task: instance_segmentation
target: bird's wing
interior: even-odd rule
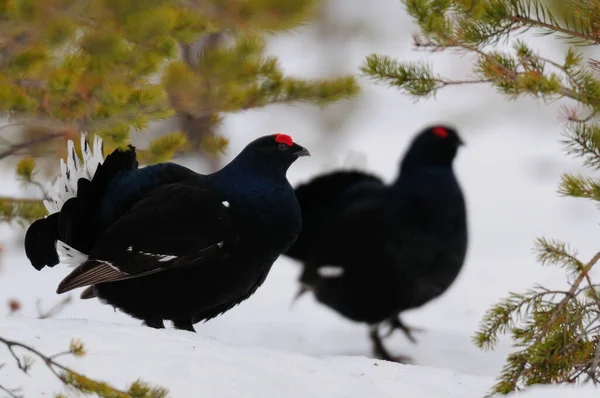
[[[137,203],[127,212],[110,226],[95,244],[90,254],[89,259],[78,267],[61,282],[57,291],[61,293],[78,287],[133,278],[170,269],[200,266],[210,260],[216,260],[237,242],[237,233],[230,215],[229,203],[220,201],[211,188],[200,180],[194,185],[178,183],[165,185],[155,189],[145,198]]]
[[[395,263],[406,272],[428,275],[435,274],[442,274],[446,271],[438,267],[445,268],[448,260],[455,255],[459,257],[463,256],[467,238],[466,211],[464,198],[451,170],[433,170],[420,173],[417,177],[403,181],[399,186],[395,200],[393,212],[390,216],[395,221],[394,228],[388,231],[386,252],[393,258]],[[462,259],[457,259],[450,262],[462,263]]]
[[[340,205],[338,209],[324,225],[321,237],[315,244],[310,257],[311,261],[316,264],[352,264],[364,261],[365,254],[378,252],[386,232],[386,224],[387,210],[381,194],[373,194]]]
[[[187,181],[194,181],[202,177],[186,167],[171,163],[162,163],[138,169],[123,171],[106,182],[102,180],[103,175],[94,178],[91,184],[96,184],[99,188],[89,193],[101,198],[97,206],[93,209],[99,229],[106,228],[130,209],[135,204],[147,196],[149,192],[160,186],[175,183],[183,183]],[[109,156],[105,164],[109,162]]]
[[[305,184],[298,186],[295,190],[302,212],[303,225],[301,234],[285,255],[300,260],[305,261],[312,246],[320,240],[327,223],[333,218],[346,203],[376,195],[385,188],[383,181],[375,176],[358,171],[337,171],[316,178]]]
[[[315,239],[307,249],[303,261],[303,269],[299,280],[304,284],[310,286],[317,285],[326,280],[357,279],[363,278],[369,274],[368,270],[373,263],[377,263],[378,266],[384,263],[385,259],[381,258],[386,213],[382,200],[382,195],[373,194],[358,200],[341,203],[338,209],[328,217],[327,222],[323,223],[319,239]]]

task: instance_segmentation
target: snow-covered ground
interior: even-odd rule
[[[123,388],[137,376],[169,388],[173,397],[247,397],[251,398],[278,397],[301,398],[314,397],[395,397],[400,392],[412,398],[432,398],[443,397],[480,398],[490,383],[485,377],[461,375],[453,371],[410,366],[398,366],[392,363],[357,357],[333,356],[317,358],[297,353],[287,353],[272,349],[226,344],[216,339],[200,338],[192,333],[169,330],[151,330],[147,328],[82,321],[7,321],[2,327],[2,335],[32,344],[50,352],[61,346],[67,346],[71,337],[76,336],[84,340],[89,350],[85,359],[61,360],[82,373],[112,382],[117,387]],[[58,385],[41,363],[35,366],[35,382],[14,370],[10,371],[12,385],[26,385],[27,396],[39,397],[57,390],[48,387]],[[118,360],[126,356],[127,360]]]
[[[3,337],[18,340],[49,353],[54,353],[61,347],[66,347],[73,336],[85,341],[88,352],[84,359],[67,358],[57,359],[60,363],[98,380],[109,380],[114,387],[123,389],[138,377],[155,385],[168,386],[171,397],[252,398],[276,397],[299,398],[355,398],[359,397],[390,398],[401,396],[415,398],[482,398],[493,380],[489,377],[468,375],[445,369],[399,364],[354,356],[327,356],[319,358],[299,353],[290,353],[267,348],[242,346],[224,343],[218,339],[201,337],[186,331],[162,330],[81,320],[22,320],[5,320],[1,328]],[[25,397],[41,397],[60,392],[73,393],[61,387],[52,374],[38,360],[28,376],[12,367],[5,367],[0,372],[0,383],[9,388],[25,386],[21,392]],[[537,388],[517,396],[527,398],[596,398],[598,391],[589,387],[582,388]]]
[[[469,342],[485,310],[510,291],[521,291],[537,283],[551,287],[564,284],[562,270],[540,267],[531,248],[537,236],[568,240],[587,259],[597,250],[598,212],[591,202],[557,197],[555,192],[562,171],[579,172],[579,161],[565,157],[559,142],[562,125],[556,120],[561,103],[543,104],[530,100],[506,101],[489,87],[471,86],[442,90],[434,100],[415,102],[395,90],[363,82],[364,91],[359,108],[344,116],[350,120],[342,133],[323,142],[321,135],[340,131],[324,131],[315,108],[276,106],[229,116],[221,130],[232,139],[228,157],[234,156],[251,138],[273,131],[287,132],[311,151],[312,158],[299,160],[288,173],[292,183],[303,181],[354,151],[365,153],[369,169],[390,180],[395,175],[399,158],[414,133],[428,123],[442,122],[456,125],[467,144],[460,152],[455,167],[468,201],[470,236],[468,258],[459,279],[445,295],[420,309],[405,314],[406,323],[426,328],[414,346],[399,334],[388,341],[395,352],[412,356],[416,366],[399,365],[363,358],[371,354],[365,328],[347,321],[306,295],[291,308],[299,266],[284,257],[277,261],[264,286],[248,301],[209,323],[196,325],[198,335],[170,330],[155,331],[140,327],[138,322],[93,300],[76,301],[52,320],[34,320],[38,297],[46,308],[59,299],[53,291],[67,270],[61,267],[37,273],[28,263],[21,249],[22,230],[0,226],[0,242],[7,246],[0,275],[0,305],[13,296],[23,301],[23,310],[13,318],[0,320],[0,334],[27,342],[51,353],[63,349],[71,337],[83,338],[91,354],[85,359],[69,361],[76,369],[121,385],[138,377],[167,386],[175,397],[412,397],[482,397],[495,380],[510,349],[510,342],[502,339],[496,351],[483,353]],[[355,73],[366,55],[374,51],[407,60],[424,58],[427,54],[410,52],[410,34],[415,29],[398,1],[374,0],[352,11],[365,20],[375,21],[379,40],[348,43],[346,71]],[[314,77],[322,75],[320,43],[309,30],[299,30],[297,34],[275,39],[270,47],[289,74]],[[24,385],[28,397],[48,395],[59,387],[42,369],[38,380],[23,376],[8,365],[0,371],[0,385]],[[435,55],[436,71],[460,79],[470,58]],[[529,398],[586,397],[598,393],[554,387],[537,389],[518,395]],[[0,194],[32,194],[21,189],[10,173],[2,177]],[[548,56],[559,56],[560,49],[546,47]],[[0,347],[0,363],[8,356]],[[0,307],[0,317],[8,311]]]

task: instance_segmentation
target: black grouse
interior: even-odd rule
[[[301,288],[296,298],[311,290],[317,300],[350,320],[369,324],[374,353],[377,357],[390,360],[394,359],[383,345],[379,327],[385,323],[390,327],[388,335],[395,329],[403,330],[409,339],[414,342],[411,330],[399,319],[399,313],[422,305],[444,293],[456,278],[463,264],[467,248],[467,224],[465,202],[452,167],[458,149],[463,143],[455,130],[445,126],[435,126],[426,129],[416,136],[402,161],[399,175],[393,184],[387,185],[377,177],[357,171],[336,171],[316,178],[296,188],[296,193],[302,210],[303,228],[299,237],[286,254],[302,262],[304,267],[300,277]]]
[[[102,141],[96,135],[93,152],[86,138],[82,136],[82,162],[78,158],[72,141],[68,141],[68,161],[61,161],[62,174],[55,181],[56,196],[45,203],[50,215],[33,223],[26,232],[25,249],[30,262],[37,270],[63,263],[77,266],[58,286],[57,294],[86,286],[81,298],[96,297],[155,328],[164,328],[164,320],[172,321],[175,328],[194,331],[193,324],[222,314],[252,295],[265,280],[274,262],[296,239],[301,228],[300,208],[293,189],[286,178],[287,169],[299,156],[308,156],[309,152],[284,133],[260,137],[250,143],[226,166],[213,174],[201,175],[175,163],[165,163],[139,168],[134,147],[114,151],[103,160]]]

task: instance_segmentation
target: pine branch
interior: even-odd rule
[[[489,79],[457,80],[446,79],[438,76],[433,76],[432,72],[425,66],[421,64],[402,64],[389,57],[373,54],[368,56],[365,63],[361,68],[362,73],[376,81],[390,85],[404,88],[412,95],[420,97],[430,95],[434,95],[438,90],[450,85],[463,85],[487,83],[493,82]]]
[[[420,35],[414,35],[414,48],[434,52],[451,50],[475,56],[473,82],[486,81],[512,100],[527,95],[546,101],[567,98],[574,100],[587,112],[581,117],[575,108],[566,111],[568,134],[564,143],[568,153],[582,157],[584,165],[600,170],[600,82],[597,76],[600,63],[591,59],[585,63],[583,55],[570,46],[562,63],[536,53],[522,40],[516,40],[511,52],[496,51],[488,47],[504,39],[509,43],[509,36],[532,30],[545,35],[552,34],[571,43],[600,45],[599,25],[600,2],[596,0],[589,2],[566,0],[570,12],[558,21],[547,6],[538,0],[496,0],[492,1],[434,0],[403,0],[410,14],[420,26]],[[512,294],[485,314],[474,340],[479,347],[485,349],[494,346],[500,333],[509,333],[522,349],[510,355],[493,391],[504,394],[532,384],[574,382],[587,374],[594,382],[598,381],[598,358],[600,350],[600,296],[589,272],[599,260],[600,252],[587,262],[583,262],[565,243],[540,239],[537,244],[541,248],[538,259],[542,264],[552,264],[564,267],[572,280],[568,291],[552,293],[541,287],[522,294]],[[400,88],[412,96],[423,97],[432,94],[454,80],[433,74],[431,68],[419,63],[398,62],[388,57],[373,55],[367,58],[363,71],[372,78]],[[600,180],[595,177],[581,177],[564,174],[559,190],[560,194],[600,201]],[[455,79],[461,83],[466,79]]]
[[[559,295],[566,297],[572,297],[568,291],[550,290],[541,287],[537,288],[542,290],[538,292],[532,291],[528,292],[524,295],[513,293],[506,299],[497,305],[488,310],[480,325],[479,332],[474,336],[472,340],[479,348],[486,349],[490,349],[494,347],[497,342],[498,333],[506,333],[515,328],[514,320],[521,317],[520,314],[530,312],[531,308],[536,307],[547,301],[546,297],[548,296],[552,299]]]
[[[542,333],[541,333],[536,337],[535,342],[539,343],[543,337],[544,337],[548,330],[557,319],[569,301],[574,295],[577,290],[584,279],[589,279],[588,273],[592,268],[600,259],[600,251],[594,255],[594,256],[581,270],[579,275],[572,284],[571,288],[568,292],[564,299],[560,301],[558,305],[554,311],[550,319],[542,329]]]
[[[577,293],[582,291],[580,287],[584,280],[588,282],[588,288],[593,285],[589,277],[589,272],[600,259],[599,251],[590,261],[580,268],[579,274],[573,282],[570,289],[558,303],[552,305],[551,311],[542,310],[547,316],[538,320],[530,321],[535,328],[535,333],[528,335],[517,335],[517,329],[513,329],[514,336],[524,341],[527,348],[517,353],[511,354],[508,359],[508,363],[504,369],[499,383],[494,388],[492,392],[507,393],[516,389],[519,381],[523,379],[532,384],[536,382],[534,377],[532,381],[523,375],[535,368],[534,357],[536,350],[543,350],[544,345],[551,333],[556,333],[558,327],[568,327],[569,321],[560,319],[571,312],[566,308],[577,299]],[[569,339],[565,336],[564,345],[560,352],[555,354],[566,358],[581,344],[583,339],[588,337],[594,328],[590,327],[600,318],[597,317],[589,322],[588,327],[585,328],[568,343]],[[570,364],[576,370],[569,378],[577,377],[585,371],[578,368],[576,363]],[[570,257],[567,251],[562,249],[557,249],[556,254],[550,256],[557,256],[564,255]],[[544,354],[543,361],[550,361],[551,359]],[[531,300],[523,300],[520,305]],[[589,368],[589,360],[585,366]],[[553,374],[548,369],[548,375]],[[539,310],[533,310],[540,314]],[[600,311],[596,312],[600,316]],[[572,259],[568,261],[577,261]],[[566,329],[562,330],[566,333]]]
[[[567,133],[568,141],[562,141],[568,154],[574,154],[583,158],[584,165],[597,169],[600,169],[600,127],[595,124],[575,123],[577,124],[572,125],[569,132]]]
[[[0,49],[0,114],[24,125],[25,142],[18,144],[2,139],[6,148],[0,151],[0,160],[13,155],[45,156],[49,141],[38,137],[63,131],[66,127],[75,132],[84,131],[102,136],[108,147],[129,144],[131,131],[146,130],[151,122],[165,119],[177,113],[183,116],[184,129],[193,139],[176,151],[160,148],[160,158],[190,149],[197,143],[224,142],[215,133],[225,113],[281,102],[306,102],[322,105],[355,95],[359,87],[351,77],[306,82],[288,78],[276,65],[276,58],[264,56],[265,34],[296,28],[313,16],[318,2],[314,0],[230,0],[178,0],[174,2],[154,1],[146,2],[143,7],[134,7],[131,1],[108,2],[99,0],[53,0],[51,8],[45,0],[29,0],[26,7],[15,7],[10,3],[0,17],[0,35],[3,45]],[[178,84],[175,88],[153,83],[174,68]],[[189,70],[177,69],[178,44],[183,48],[181,56],[188,64]],[[207,40],[198,53],[188,51],[199,38]],[[227,49],[223,37],[232,39],[239,44]]]
[[[526,74],[507,67],[497,60],[498,59],[491,54],[473,46],[457,42],[443,47],[435,46],[436,50],[455,49],[461,49],[478,55],[488,63],[492,65],[495,69],[489,78],[492,83],[503,85],[508,78],[512,84],[518,84],[520,76],[525,76]],[[579,101],[581,100],[581,96],[575,91],[563,85],[557,85],[556,92],[562,96],[570,98]],[[418,44],[419,47],[427,48],[430,44]]]
[[[600,44],[600,37],[587,34],[570,29],[562,27],[557,23],[548,23],[525,16],[516,14],[516,15],[507,17],[509,20],[519,24],[531,27],[536,27],[544,29],[551,32],[555,32],[562,33],[568,36],[581,39],[587,42],[596,44]]]

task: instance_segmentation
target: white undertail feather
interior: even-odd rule
[[[336,266],[322,266],[317,269],[317,272],[321,278],[338,278],[344,275],[344,270],[342,267]]]
[[[62,158],[60,161],[60,174],[48,188],[51,197],[43,202],[49,214],[58,212],[67,200],[77,195],[77,183],[80,178],[92,179],[98,167],[104,161],[102,140],[97,134],[94,138],[93,152],[88,142],[86,133],[81,133],[81,143],[82,159],[79,158],[75,150],[73,141],[69,140],[67,144],[68,154],[66,163]]]
[[[75,151],[75,147],[72,140],[68,140],[67,145],[68,154],[66,163],[62,158],[60,161],[60,174],[47,189],[51,197],[43,202],[49,214],[59,212],[66,201],[71,198],[77,196],[77,183],[80,177],[91,181],[98,167],[104,161],[102,140],[97,134],[94,139],[93,152],[87,139],[87,134],[81,133],[81,145],[82,159],[80,159]],[[60,263],[75,266],[79,265],[87,260],[88,256],[63,242],[58,240],[56,244],[56,249]]]
[[[84,262],[88,259],[87,255],[77,250],[63,242],[59,240],[56,243],[56,250],[59,258],[59,262],[71,266],[78,266]]]

